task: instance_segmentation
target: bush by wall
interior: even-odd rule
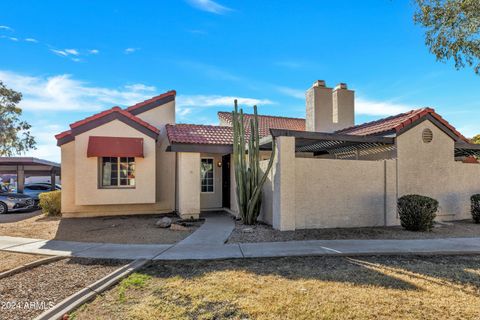
[[[471,212],[473,219],[475,223],[480,223],[480,194],[476,194],[471,197]]]
[[[419,195],[405,195],[398,199],[398,210],[402,227],[410,231],[430,231],[433,227],[436,214],[439,204],[437,200],[427,197]]]
[[[47,192],[39,194],[40,206],[42,208],[43,213],[48,216],[57,216],[61,215],[61,192],[62,191],[59,190],[55,191]]]

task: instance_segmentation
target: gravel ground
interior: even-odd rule
[[[117,243],[144,244],[172,244],[181,241],[197,229],[203,223],[199,221],[192,223],[188,231],[175,231],[168,229],[157,228],[155,224],[159,219],[166,216],[170,217],[174,221],[179,219],[175,214],[167,215],[144,215],[86,218],[66,218],[38,216],[15,222],[9,223],[0,223],[0,235],[33,238],[49,240],[61,240],[85,242]]]
[[[6,319],[10,320],[21,319],[31,319],[62,300],[105,276],[128,262],[124,261],[101,260],[78,258],[72,258],[63,260],[40,266],[30,270],[0,280],[0,319]]]
[[[291,241],[298,240],[323,240],[346,239],[425,239],[440,238],[463,237],[480,237],[480,224],[475,224],[470,220],[463,220],[446,223],[441,225],[437,224],[431,232],[413,232],[404,230],[402,227],[380,227],[358,228],[340,228],[318,229],[308,229],[292,231],[282,231],[274,230],[271,226],[263,224],[258,224],[254,226],[246,226],[238,222],[228,241],[230,243],[269,242]]]
[[[20,253],[16,253],[3,251],[0,251],[0,262],[1,260],[0,269],[0,273],[4,272],[23,265],[29,263],[45,258],[47,256]]]

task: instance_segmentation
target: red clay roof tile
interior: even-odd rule
[[[305,131],[305,119],[273,116],[263,115],[258,115],[259,125],[259,131],[261,138],[270,134],[270,129],[285,129],[290,130]],[[223,120],[230,125],[232,125],[232,112],[218,112],[218,117]],[[253,114],[244,114],[244,123],[247,133],[250,129],[250,121],[253,117]]]
[[[201,125],[189,124],[174,124],[176,125],[167,124],[166,127],[167,135],[170,143],[202,144],[210,144],[229,145],[233,144],[233,128],[228,126]]]
[[[429,114],[444,125],[460,138],[466,141],[469,141],[450,124],[431,108],[424,108],[420,109],[412,110],[411,111],[386,118],[370,122],[336,131],[335,133],[357,135],[374,135],[392,133],[397,133],[402,129],[411,123]]]

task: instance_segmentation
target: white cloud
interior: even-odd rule
[[[18,40],[18,38],[14,37],[9,37],[10,40],[17,42]]]
[[[88,51],[90,54],[98,54],[99,52],[100,51],[96,49],[92,49]]]
[[[83,61],[79,58],[72,58],[72,61],[77,62]]]
[[[27,42],[38,43],[38,40],[37,40],[33,38],[26,38],[25,41]]]
[[[56,145],[56,141],[54,136],[59,133],[66,129],[66,128],[56,124],[48,124],[51,122],[42,121],[31,123],[32,127],[31,132],[37,142],[36,149],[28,152],[28,156],[36,157],[47,160],[56,162],[60,162],[60,148]]]
[[[306,90],[295,89],[293,88],[282,86],[275,86],[275,89],[279,92],[287,96],[289,96],[295,98],[304,100],[305,98],[305,92]]]
[[[357,114],[369,115],[374,116],[387,116],[394,115],[408,111],[414,109],[413,107],[407,105],[395,103],[387,101],[377,101],[364,98],[355,98],[355,109]]]
[[[54,49],[51,49],[49,50],[56,54],[62,56],[68,56],[68,53],[64,52],[66,51]]]
[[[78,56],[79,54],[79,52],[75,49],[65,49],[64,52],[66,52],[68,54]]]
[[[179,95],[176,100],[179,107],[185,107],[192,106],[201,107],[205,107],[226,106],[233,107],[235,98],[237,99],[240,106],[244,105],[248,106],[273,104],[273,102],[267,99],[260,99],[239,97],[231,96],[209,95]]]
[[[139,48],[126,48],[124,51],[125,54],[131,54],[139,50]]]
[[[119,89],[113,89],[102,87],[91,86],[84,82],[77,80],[66,74],[47,77],[41,77],[27,76],[7,71],[0,71],[0,79],[8,86],[23,93],[23,99],[20,104],[23,109],[35,111],[40,110],[71,111],[98,111],[116,105],[131,105],[149,98],[153,95],[154,87],[139,84],[127,86]]]
[[[5,25],[0,25],[0,29],[11,31],[12,31],[14,30],[10,27]]]
[[[152,86],[148,86],[144,84],[138,83],[140,84],[125,85],[125,88],[134,91],[156,91],[156,87]]]
[[[225,6],[221,5],[214,1],[210,0],[187,0],[188,3],[192,6],[200,10],[216,14],[220,14],[221,15],[226,13],[230,11],[232,11],[232,9]]]

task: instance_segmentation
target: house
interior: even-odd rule
[[[469,196],[480,191],[480,167],[470,156],[480,154],[480,147],[469,143],[465,137],[431,108],[418,109],[376,121],[355,125],[355,94],[344,83],[330,89],[323,81],[316,81],[306,93],[306,119],[259,115],[263,162],[260,167],[265,168],[271,153],[272,139],[276,141],[274,164],[263,190],[262,220],[281,230],[292,230],[306,228],[378,226],[399,224],[395,203],[401,195],[416,193],[436,198],[440,203],[439,220],[455,220],[469,217]],[[115,107],[69,125],[71,130],[55,135],[62,154],[62,214],[67,217],[162,213],[175,211],[182,217],[197,217],[201,211],[224,209],[233,214],[237,212],[233,164],[229,161],[232,150],[232,115],[228,112],[218,112],[219,125],[175,124],[175,91],[170,91],[124,109]],[[252,115],[245,115],[245,123],[249,121]]]

